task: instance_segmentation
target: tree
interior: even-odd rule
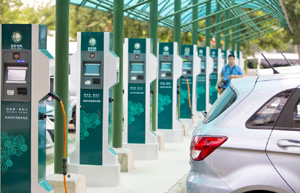
[[[291,38],[294,45],[297,45],[299,57],[299,64],[300,62],[300,1],[298,0],[283,0],[284,7],[285,7],[288,18],[293,31],[292,33],[289,29],[286,29],[286,31]]]
[[[10,23],[14,23],[14,22],[17,18],[19,14],[20,10],[20,9],[23,4],[21,0],[0,0],[0,24],[4,24],[5,23],[9,24]]]

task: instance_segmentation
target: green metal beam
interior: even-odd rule
[[[119,62],[120,60],[119,69],[119,82],[113,89],[113,96],[114,100],[113,105],[113,118],[112,116],[113,124],[113,147],[116,148],[121,148],[122,146],[122,142],[123,120],[123,53],[124,31],[124,16],[123,14],[124,0],[119,0],[118,2],[114,0],[114,12],[113,29],[114,33],[113,40],[113,47],[115,54],[119,56]]]
[[[232,44],[230,45],[232,46],[231,50],[234,51],[235,51],[235,40],[233,39],[231,39]],[[233,19],[235,20],[232,20],[232,26],[237,26],[236,23],[237,23],[237,19]],[[232,30],[234,32],[235,31],[235,27],[233,27]],[[236,34],[234,33],[233,32],[232,37]]]
[[[242,24],[244,24],[244,22],[238,24],[232,25],[229,27],[221,30],[214,33],[213,35],[216,33],[222,32],[228,30],[229,30]],[[253,21],[259,19],[263,17],[268,16],[268,14],[266,14],[264,15],[258,16],[254,18],[250,19]],[[244,29],[252,28],[252,26],[247,26],[242,29],[240,30],[246,30]],[[233,35],[231,34],[235,32],[233,32],[229,34],[224,35],[223,38],[230,35]],[[275,19],[273,18],[268,18],[271,19]],[[258,25],[257,23],[256,25]]]
[[[69,19],[69,0],[56,0],[56,24],[55,51],[55,91],[57,95],[61,98],[65,108],[68,109],[69,87],[68,85],[69,81]],[[55,129],[54,136],[55,140],[54,147],[54,174],[62,174],[63,156],[64,148],[64,120],[62,110],[59,102],[55,101],[55,124],[54,122]],[[66,155],[68,155],[68,148],[66,148]],[[66,117],[68,117],[68,112],[66,109]],[[67,129],[68,127],[68,121],[67,123]],[[67,133],[68,135],[68,128]]]
[[[173,41],[178,43],[178,54],[181,55],[181,27],[180,29],[181,23],[181,12],[180,14],[176,14],[174,17],[174,36]],[[181,0],[175,0],[174,11],[175,12],[179,11],[181,8]],[[177,98],[177,109],[178,119],[180,116],[180,96],[178,93]],[[177,81],[178,83],[178,88],[176,89],[180,90],[180,77]]]
[[[263,33],[250,38],[244,39],[246,40],[241,41],[241,44],[244,44],[245,43],[253,40],[264,36],[270,33],[272,33],[279,30],[280,28],[276,29],[272,29],[268,30]]]
[[[258,32],[249,31],[247,32],[242,34],[234,37],[230,39],[233,41],[240,38],[241,37],[251,33],[253,36],[253,33],[258,34],[260,33]],[[268,25],[260,27],[260,30],[263,30],[272,26],[274,26],[274,25],[279,23],[279,21],[275,21],[277,22],[274,22]]]
[[[223,24],[227,24],[225,23],[227,22],[240,17],[240,16],[247,15],[254,12],[258,11],[262,8],[258,8],[253,10],[252,10],[248,12],[246,12],[238,16],[232,17],[228,19],[226,19],[223,21],[221,21],[215,24],[205,28],[206,29],[202,29],[198,30],[199,33],[203,32],[208,28],[212,28],[217,27]],[[272,5],[267,5],[265,6],[261,7],[263,8],[271,6]]]
[[[263,34],[269,31],[276,30],[272,28],[269,28],[264,30],[260,33],[258,34],[252,34],[241,39],[239,40],[242,42],[245,40],[247,40],[257,36],[259,37]]]
[[[229,34],[229,27],[230,23],[229,18],[230,18],[230,14],[229,10],[226,10],[225,15],[225,20],[227,20],[226,24],[225,22],[225,27],[227,30],[226,29],[225,34]],[[226,51],[229,50],[229,41],[230,39],[228,35],[225,39],[225,49]]]
[[[206,47],[210,47],[211,35],[211,29],[207,29],[205,35],[206,39],[205,37],[206,41]],[[210,15],[211,13],[211,2],[207,2],[206,5],[206,15]],[[205,22],[206,24],[206,26],[210,26],[211,24],[211,17],[207,17]]]
[[[149,35],[153,42],[153,53],[156,57],[157,56],[157,52],[158,36],[158,0],[152,0],[150,4],[150,31]],[[158,94],[157,83],[158,85],[157,79],[155,79],[152,85],[153,92],[152,99],[152,130],[155,131],[157,130],[157,92]]]
[[[198,45],[198,23],[193,23],[192,28],[192,44],[194,45]],[[197,7],[193,7],[193,12],[192,16],[193,20],[196,19],[197,19],[198,15],[198,7],[196,6]],[[193,0],[193,5],[196,5],[198,2],[198,0]]]
[[[183,9],[180,9],[169,15],[162,17],[158,19],[159,22],[163,20],[172,16],[174,16],[178,14],[182,14],[181,13],[193,8],[193,7],[197,7],[198,6],[206,3],[212,1],[210,0],[206,0],[191,6]]]
[[[216,38],[216,47],[217,49],[221,48],[221,33],[217,33]],[[218,13],[216,16],[216,23],[220,23],[221,21],[221,13]],[[217,11],[220,11],[221,9],[221,5],[219,4],[217,4]],[[216,31],[220,31],[221,26],[219,25],[216,27]]]
[[[245,23],[247,23],[247,25],[252,26],[254,28],[256,27],[254,23],[252,21],[251,22],[249,17],[250,16],[246,15],[241,16],[240,15],[241,15],[245,12],[240,8],[242,7],[237,7],[231,10],[229,11],[231,11],[233,15],[238,16],[240,16],[239,19]],[[230,2],[225,0],[225,7],[227,3],[228,8],[229,7],[235,5],[236,5],[235,1],[230,1]],[[216,0],[218,3],[219,4],[221,5],[223,9],[225,9],[224,5],[223,7],[219,0]]]
[[[242,5],[247,4],[256,0],[248,0],[248,1],[238,4],[228,8],[224,9],[220,11],[217,11],[213,13],[208,15],[206,13],[206,16],[199,18],[195,20],[192,20],[192,21],[181,26],[181,27],[185,27],[186,26],[194,23],[195,22],[201,21],[202,20],[213,16],[219,13],[222,13],[227,10],[233,9]]]
[[[236,48],[237,52],[240,52],[240,40],[238,39],[236,39]],[[236,31],[236,35],[240,35],[241,33],[239,30],[240,30],[241,26],[240,24],[237,28],[238,29],[236,30],[240,32],[237,32]],[[237,19],[239,24],[240,20],[240,19]]]
[[[95,2],[91,0],[87,0],[85,1],[101,7],[107,9],[109,11],[113,11],[113,9],[102,4]]]
[[[131,10],[142,5],[146,4],[151,2],[153,0],[145,0],[147,1],[143,1],[138,3],[137,4],[123,9],[125,11]]]
[[[239,32],[243,31],[248,30],[249,31],[245,33],[249,33],[248,32],[252,33],[256,30],[249,30],[247,29],[251,28],[251,26],[247,26],[245,27],[240,29],[236,31],[237,32]],[[269,19],[262,21],[256,24],[259,25],[266,22],[267,22],[275,19],[273,18],[269,18]],[[234,32],[230,32],[232,33],[229,33],[223,36],[222,38],[226,38],[228,36],[232,35]],[[261,29],[261,28],[262,27],[258,28]],[[259,30],[258,33],[260,32]]]

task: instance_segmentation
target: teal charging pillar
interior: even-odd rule
[[[123,147],[133,150],[135,159],[140,160],[153,160],[158,158],[158,146],[157,137],[154,131],[152,131],[151,122],[152,113],[151,102],[152,98],[151,95],[152,91],[150,86],[157,77],[157,58],[152,53],[152,41],[148,38],[133,38],[125,39],[123,70],[124,96],[124,118]]]
[[[210,48],[208,47],[198,47],[198,55],[201,59],[201,73],[197,78],[197,111],[207,111],[210,107],[211,106],[209,102],[209,95],[210,87],[209,80],[209,76],[213,71],[213,61],[211,57],[210,56]]]
[[[160,42],[158,51],[159,49],[158,78],[158,130],[164,133],[166,143],[167,142],[181,142],[183,139],[183,129],[181,124],[177,117],[177,81],[182,74],[182,59],[178,53],[178,46],[177,42],[172,42],[164,43]]]
[[[70,155],[69,172],[80,174],[86,177],[87,181],[87,185],[94,186],[116,186],[120,184],[120,166],[118,163],[118,156],[112,147],[112,104],[113,106],[112,90],[116,83],[118,83],[119,63],[119,59],[112,50],[113,44],[113,34],[108,32],[77,32],[77,51],[70,60],[71,64],[71,79],[76,89],[77,96],[76,113],[76,150]]]
[[[45,120],[46,105],[45,101],[41,100],[50,90],[49,64],[52,57],[47,50],[47,26],[35,24],[2,24],[0,27],[0,56],[1,66],[0,70],[1,94],[1,193],[42,193],[53,192],[53,188],[46,180],[46,118]]]
[[[181,85],[180,88],[180,120],[189,124],[189,129],[193,129],[194,127],[191,117],[191,110],[194,118],[194,123],[199,118],[199,114],[197,112],[196,106],[197,102],[196,93],[196,85],[197,77],[200,73],[200,65],[201,61],[197,53],[197,46],[195,45],[182,45],[181,48],[181,56],[183,59],[182,70],[182,74],[185,78],[181,77],[180,80]],[[188,87],[187,83],[186,79],[187,77],[190,90],[190,92],[188,92]],[[191,108],[190,110],[189,103],[189,94],[190,96]]]
[[[210,103],[211,105],[216,101],[218,97],[218,93],[216,89],[217,84],[218,80],[218,77],[222,70],[222,68],[224,65],[223,56],[222,58],[222,53],[221,49],[211,49],[211,57],[213,60],[213,72],[209,75],[210,83],[210,94],[209,92],[210,99]]]

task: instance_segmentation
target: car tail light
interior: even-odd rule
[[[203,160],[215,150],[223,144],[228,138],[225,136],[194,136],[191,142],[190,150],[190,154],[191,158],[195,161],[199,161]]]

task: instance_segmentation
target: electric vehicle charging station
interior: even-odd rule
[[[178,53],[178,46],[177,42],[171,42],[167,43],[159,43],[159,63],[158,92],[158,130],[164,133],[166,143],[167,142],[181,142],[183,139],[183,130],[182,125],[177,118],[177,80],[181,77],[182,73],[182,59]]]
[[[224,62],[224,66],[228,64],[228,57],[230,53],[230,51],[226,50],[222,50],[222,55]]]
[[[118,81],[119,65],[119,59],[112,50],[113,45],[112,38],[113,33],[103,32],[77,32],[77,51],[70,60],[71,64],[71,79],[77,90],[76,121],[77,121],[76,138],[76,150],[70,155],[69,172],[86,176],[87,181],[87,185],[96,186],[117,186],[120,182],[120,166],[118,162],[118,156],[112,147],[112,90],[114,86]]]
[[[241,51],[239,52],[237,52],[237,56],[239,60],[239,64],[238,64],[244,72],[245,66],[245,59],[243,57],[243,52]]]
[[[182,45],[181,48],[181,57],[183,58],[182,71],[182,75],[183,76],[188,79],[190,91],[190,96],[191,108],[190,110],[189,103],[189,94],[188,90],[187,81],[182,77],[180,78],[180,84],[181,82],[180,91],[180,120],[189,124],[189,128],[190,130],[194,128],[193,122],[191,118],[191,109],[195,120],[198,116],[196,105],[197,104],[196,91],[197,76],[200,74],[200,66],[201,60],[198,56],[197,51],[197,46],[195,45]]]
[[[1,88],[1,188],[1,192],[17,193],[21,192],[28,193],[40,193],[53,192],[53,188],[46,180],[46,117],[45,119],[46,108],[45,95],[50,92],[49,83],[49,67],[50,59],[53,58],[47,50],[47,26],[36,24],[2,24],[0,27],[0,50],[1,70],[0,74]]]
[[[211,106],[209,102],[209,91],[210,93],[209,84],[209,76],[213,71],[213,60],[210,56],[210,48],[208,47],[198,47],[198,54],[201,59],[201,73],[197,78],[197,111],[207,111],[210,107]]]
[[[239,57],[237,53],[237,51],[230,51],[230,54],[233,54],[235,57],[235,63],[236,65],[240,65],[239,60],[239,58],[237,57]]]
[[[151,84],[157,77],[158,72],[157,65],[157,58],[152,53],[152,44],[151,39],[147,38],[140,39],[138,38],[126,38],[124,48],[123,76],[124,90],[124,118],[123,147],[133,150],[135,159],[140,160],[152,160],[158,158],[158,148],[157,135],[152,131],[151,124],[151,103],[150,105],[151,97]]]
[[[222,52],[221,49],[211,49],[211,56],[213,60],[213,72],[209,75],[210,83],[210,103],[211,105],[216,101],[218,97],[218,93],[215,87],[216,87],[217,81],[218,81],[218,77],[222,70],[222,68],[224,65],[224,61],[222,56]]]

